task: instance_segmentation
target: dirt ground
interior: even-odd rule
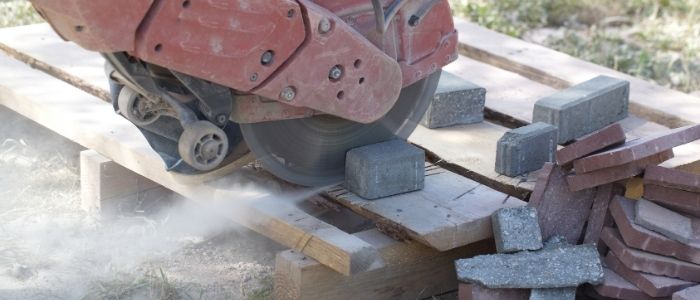
[[[79,154],[81,147],[26,119],[0,106],[0,299],[267,299],[271,296],[274,255],[281,250],[280,246],[221,217],[203,211],[194,204],[174,197],[152,199],[109,217],[90,215],[80,210]]]

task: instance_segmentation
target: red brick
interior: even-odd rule
[[[636,202],[635,209],[635,217],[634,222],[642,227],[661,234],[666,237],[685,244],[689,244],[693,237],[692,220],[688,217],[679,214],[673,211],[645,199],[641,199]]]
[[[477,284],[460,283],[459,286],[458,299],[461,300],[529,300],[530,289],[490,289]]]
[[[644,198],[670,208],[680,213],[689,214],[700,218],[700,193],[696,193],[654,185],[645,185],[644,192]]]
[[[566,171],[561,167],[547,162],[544,167],[540,171],[535,188],[531,196],[529,205],[537,209],[540,228],[541,228],[543,241],[553,236],[557,235],[565,237],[570,244],[577,244],[582,234],[586,222],[588,218],[595,194],[595,190],[586,190],[578,192],[571,192],[568,187],[566,180]]]
[[[577,173],[585,173],[593,171],[626,164],[667,151],[675,147],[700,139],[700,125],[694,125],[685,127],[674,129],[660,135],[633,140],[628,142],[622,146],[596,154],[574,161],[574,167]]]
[[[648,274],[632,270],[628,268],[611,252],[605,257],[604,263],[605,261],[606,266],[612,270],[627,281],[631,283],[648,295],[654,297],[669,297],[675,292],[682,290],[688,287],[696,285],[696,283],[668,277]]]
[[[642,173],[647,166],[652,165],[656,165],[674,157],[673,150],[669,150],[630,163],[604,169],[601,169],[586,173],[578,173],[568,176],[567,181],[568,181],[570,190],[577,191],[602,185],[633,177]]]
[[[596,189],[596,193],[588,220],[584,237],[584,244],[594,243],[598,243],[602,229],[606,225],[606,221],[609,221],[609,215],[608,210],[610,202],[615,195],[614,186],[611,184],[601,186]]]
[[[651,297],[610,269],[604,268],[605,275],[603,284],[592,287],[596,293],[591,295],[597,299],[613,299],[646,300],[671,299],[669,298],[655,298]]]
[[[577,141],[557,151],[556,156],[556,160],[559,165],[563,166],[585,156],[605,149],[611,146],[618,145],[624,143],[626,138],[622,125],[615,123],[598,131],[577,139]]]
[[[635,200],[627,199],[623,197],[616,197],[612,202],[610,206],[610,211],[626,244],[631,247],[650,252],[673,257],[686,261],[700,264],[700,240],[697,233],[695,238],[690,244],[685,244],[675,241],[655,232],[638,225],[633,222]],[[694,228],[700,228],[700,222],[695,221]]]
[[[645,252],[627,247],[617,231],[607,226],[603,231],[601,238],[602,240],[627,268],[637,271],[663,276],[674,277],[689,281],[700,282],[700,265],[695,264],[656,254]]]
[[[666,168],[658,166],[651,166],[645,170],[644,181],[646,184],[650,184],[683,190],[693,192],[700,193],[700,175],[679,170]]]

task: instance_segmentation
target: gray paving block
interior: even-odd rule
[[[594,245],[581,245],[539,250],[532,252],[526,251],[513,254],[505,254],[483,255],[472,258],[459,260],[455,262],[458,278],[461,282],[478,283],[489,288],[553,288],[574,287],[584,283],[597,284],[602,282],[604,274],[598,251]]]
[[[543,248],[546,249],[555,249],[570,246],[572,245],[568,243],[567,238],[562,236],[556,235],[555,235],[546,240],[543,244]]]
[[[543,244],[541,232],[538,221],[537,212],[535,208],[527,206],[515,208],[504,208],[497,211],[492,215],[492,223],[494,236],[496,247],[499,253],[509,253],[527,250],[538,250],[542,248]]]
[[[443,71],[436,91],[430,105],[421,122],[423,126],[432,129],[460,125],[479,123],[484,120],[484,111],[486,90],[453,74]]]
[[[575,300],[576,296],[576,292],[577,288],[575,287],[571,287],[567,288],[545,289],[532,289],[529,300]]]
[[[535,105],[533,116],[533,122],[544,122],[554,125],[559,129],[558,142],[562,144],[591,133],[615,122],[622,120],[628,116],[630,86],[628,81],[605,76],[600,76],[539,100]]]
[[[634,222],[639,225],[645,228],[659,233],[669,238],[685,244],[689,244],[694,235],[691,219],[647,200],[641,199],[635,203],[635,217]]]
[[[695,300],[700,299],[700,285],[696,285],[698,286],[688,288],[684,290],[677,292],[672,295],[672,300]]]
[[[425,155],[424,151],[402,140],[394,140],[386,142],[357,148],[348,151],[346,157],[345,188],[363,198],[371,200],[398,194],[419,190],[424,187],[425,165]]]
[[[540,169],[547,162],[553,162],[557,144],[557,128],[549,124],[538,122],[506,132],[502,138],[498,141],[495,171],[500,174],[512,177],[520,175]]]

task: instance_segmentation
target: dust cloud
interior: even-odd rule
[[[215,299],[264,298],[270,294],[272,269],[275,253],[281,250],[281,246],[257,235],[232,221],[231,217],[242,217],[239,205],[261,201],[282,211],[318,191],[283,192],[279,185],[246,172],[227,178],[225,193],[219,195],[216,201],[205,199],[187,200],[168,194],[148,199],[132,199],[117,207],[111,216],[89,214],[80,210],[78,155],[81,148],[4,109],[0,109],[0,119],[7,121],[0,125],[0,299]]]

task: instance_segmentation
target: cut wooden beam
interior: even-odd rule
[[[230,188],[235,182],[235,174],[201,184],[188,184],[182,177],[166,171],[163,163],[134,126],[115,114],[109,105],[65,83],[4,56],[0,57],[0,103],[89,149],[93,149],[136,173],[188,198],[199,200],[204,204],[227,205],[221,211],[236,221],[288,247],[296,249],[345,275],[355,274],[383,265],[376,249],[367,243],[303,212],[288,202],[280,202],[264,195],[256,198],[241,199],[240,195]]]
[[[461,54],[472,58],[524,76],[541,83],[560,89],[588,80],[599,75],[606,75],[630,81],[631,85],[630,104],[630,111],[636,115],[672,128],[693,124],[700,123],[700,98],[659,86],[644,80],[597,65],[542,46],[530,43],[484,28],[460,18],[455,18],[455,25],[459,33],[459,48]]]
[[[491,215],[500,208],[524,206],[525,202],[507,196],[488,187],[448,171],[435,166],[428,166],[426,171],[425,188],[419,191],[373,200],[366,200],[342,188],[326,192],[331,200],[349,208],[359,214],[376,221],[383,230],[398,239],[413,239],[440,251],[446,251],[492,237]]]
[[[105,216],[117,211],[118,207],[126,203],[136,203],[148,197],[163,198],[172,193],[156,183],[141,176],[105,157],[93,150],[85,150],[80,153],[80,176],[81,198],[81,208],[87,212]]]
[[[445,252],[440,252],[415,242],[398,242],[382,234],[375,229],[354,234],[379,249],[380,253],[386,264],[385,269],[368,272],[350,277],[341,276],[314,260],[292,250],[284,251],[277,255],[274,282],[274,298],[278,300],[309,299],[401,299],[413,300],[425,298],[457,289],[457,281],[455,275],[454,259],[466,258],[481,254],[493,253],[495,250],[493,240],[487,240]]]

